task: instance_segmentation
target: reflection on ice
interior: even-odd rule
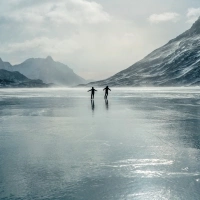
[[[116,162],[112,165],[109,165],[109,167],[118,168],[129,168],[129,171],[136,170],[134,169],[145,167],[151,166],[168,165],[172,165],[173,163],[173,161],[168,160],[150,159],[127,159],[127,160]]]
[[[95,100],[91,101],[86,89],[5,89],[0,90],[0,199],[46,199],[89,200],[100,199],[111,200],[132,199],[136,200],[151,199],[200,199],[200,171],[199,167],[200,159],[200,92],[199,88],[135,88],[113,89],[109,96],[108,100],[104,100],[104,94],[101,89],[95,96]]]
[[[108,99],[105,99],[105,106],[108,111],[109,108],[109,103]]]
[[[94,100],[91,100],[91,107],[94,112],[95,106]]]

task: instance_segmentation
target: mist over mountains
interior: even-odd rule
[[[13,65],[13,66],[8,62],[3,62],[0,58],[0,69],[2,69],[7,70],[12,72],[17,71],[24,75],[25,76],[30,79],[39,79],[41,80],[45,83],[52,83],[56,86],[72,86],[80,84],[86,83],[86,80],[74,73],[73,70],[66,65],[59,62],[54,61],[49,55],[46,59],[40,58],[32,58],[28,59],[22,63],[17,65]]]
[[[105,80],[94,82],[87,84],[87,86],[106,86],[104,85],[124,87],[129,86],[185,86],[200,85],[200,18],[192,25],[191,29],[188,30],[174,39],[170,41],[165,45],[157,49],[145,57],[145,58],[126,69]]]

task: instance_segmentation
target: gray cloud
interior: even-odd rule
[[[178,13],[172,12],[164,12],[166,13],[157,14],[153,14],[149,16],[148,20],[153,23],[159,23],[171,21],[172,22],[176,22],[180,19],[180,15]]]
[[[109,14],[104,11],[101,5],[95,2],[91,2],[84,0],[58,0],[56,1],[44,1],[42,5],[41,3],[36,4],[35,2],[34,6],[21,7],[21,8],[16,10],[10,9],[13,11],[8,10],[3,12],[1,12],[0,16],[4,18],[7,18],[17,22],[42,23],[43,23],[47,20],[48,22],[55,23],[70,23],[74,24],[87,23],[97,23],[111,20]],[[20,4],[25,1],[13,1],[16,3],[20,3]],[[10,4],[13,5],[14,7],[14,4]]]
[[[187,22],[189,23],[193,23],[197,20],[200,15],[200,8],[189,8],[187,12]]]

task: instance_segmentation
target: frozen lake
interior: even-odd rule
[[[108,102],[104,101],[102,88],[96,93],[94,103],[90,101],[90,95],[86,89],[0,89],[0,199],[8,200],[12,199],[28,200],[32,199],[69,200],[177,200],[200,200],[200,88],[179,88],[119,89],[111,88]]]

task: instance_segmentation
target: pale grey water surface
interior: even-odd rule
[[[200,88],[157,88],[117,89],[113,88],[110,94],[108,104],[104,101],[102,88],[96,93],[94,104],[90,100],[90,95],[86,89],[0,89],[0,199],[11,200],[29,200],[33,199],[68,200],[133,200],[200,200]]]

